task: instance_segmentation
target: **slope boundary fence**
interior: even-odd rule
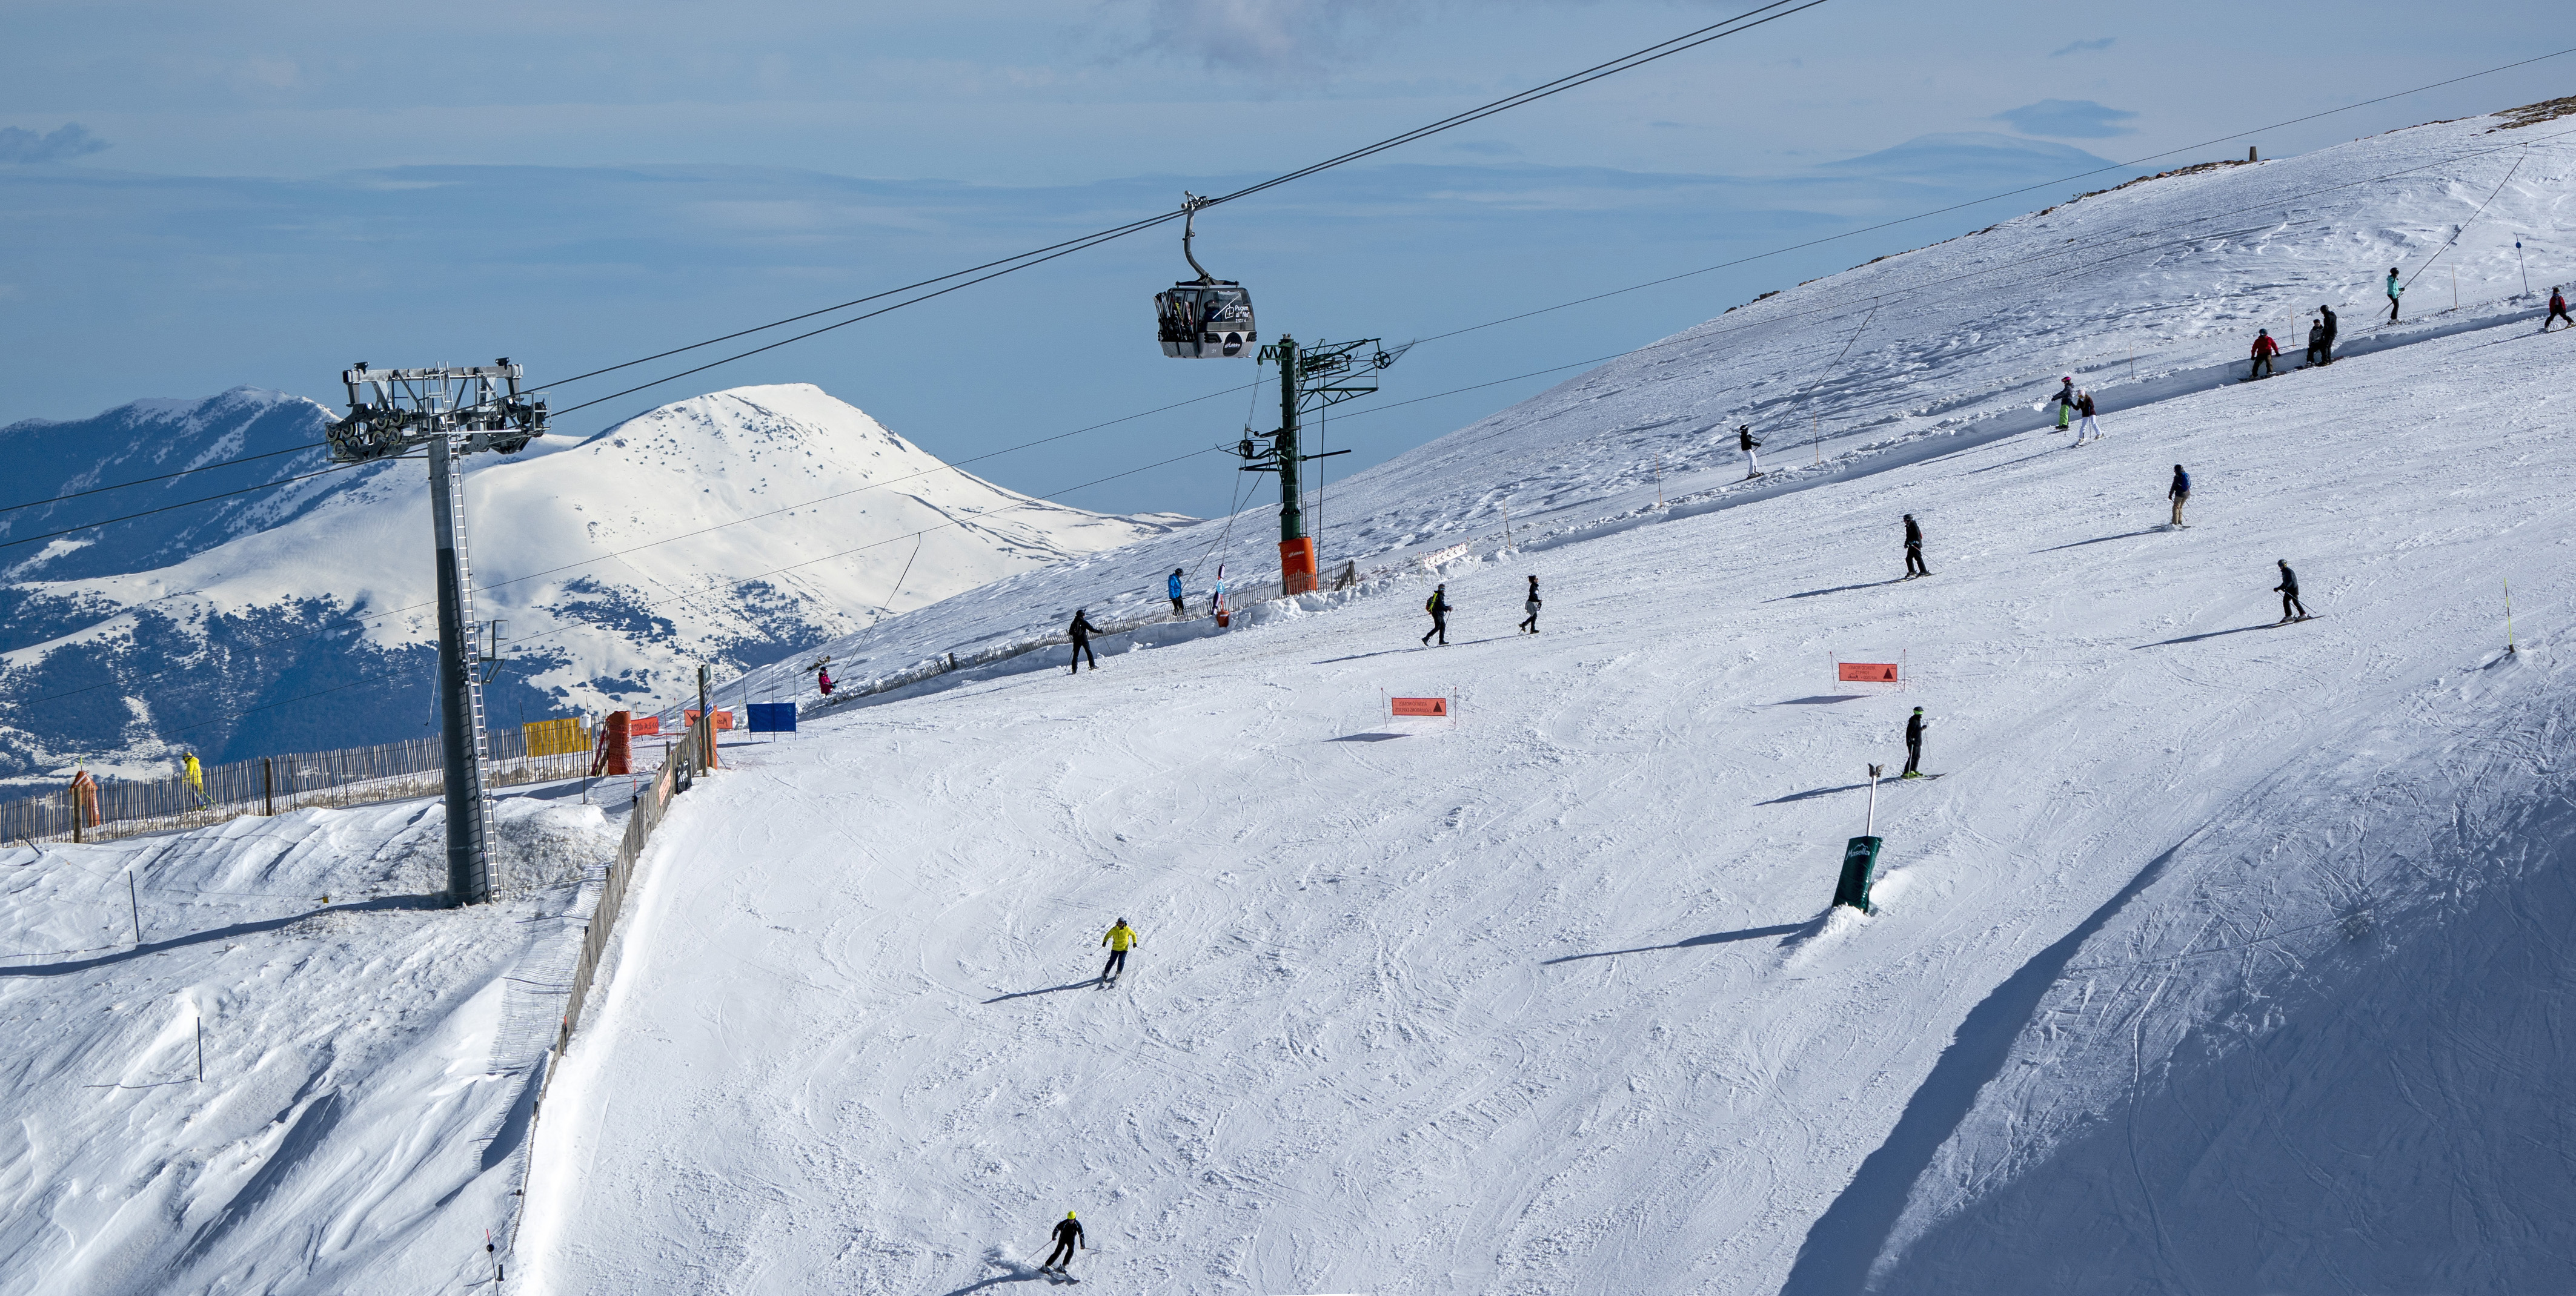
[[[60,791],[0,803],[0,841],[103,841],[139,834],[202,827],[236,818],[313,806],[344,807],[439,794],[444,783],[442,740],[427,736],[372,746],[278,755],[202,767],[197,783],[180,776],[154,780],[90,779]],[[569,739],[543,726],[577,726],[574,720],[487,731],[486,786],[506,786],[580,776],[590,770],[588,728],[577,727]]]

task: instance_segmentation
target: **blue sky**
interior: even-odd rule
[[[82,416],[135,397],[200,395],[243,382],[333,399],[341,365],[521,359],[543,380],[872,291],[1167,207],[1179,195],[1282,171],[1715,20],[1735,8],[1646,0],[1359,3],[1355,0],[1092,0],[1074,3],[479,4],[270,3],[253,7],[21,0],[0,53],[0,419]],[[1931,8],[1833,0],[1817,10],[1203,217],[1202,259],[1255,288],[1266,335],[1416,337],[2135,157],[2576,45],[2563,5],[2504,0],[2468,24],[2426,24],[2420,5],[2292,5],[2249,24],[2240,6],[2004,3]],[[1250,365],[1164,361],[1152,346],[1149,295],[1185,269],[1160,232],[567,417],[573,433],[693,392],[754,381],[815,381],[940,454],[959,459],[1248,382]],[[1392,404],[1638,346],[1757,294],[2126,178],[2119,171],[1421,347],[1336,425],[1343,473],[1471,421],[1573,371]],[[1249,403],[1238,394],[975,465],[1006,486],[1046,493],[1237,435]],[[2576,91],[2575,55],[2249,139],[2272,154]],[[1221,511],[1238,475],[1212,457],[1125,477],[1067,497],[1092,508]],[[2239,141],[2155,164],[2242,153]],[[592,383],[563,391],[559,405],[614,389]]]

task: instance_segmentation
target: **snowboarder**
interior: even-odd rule
[[[1183,575],[1183,568],[1176,567],[1167,579],[1167,596],[1171,602],[1174,619],[1181,619],[1185,614]]]
[[[1069,663],[1071,673],[1078,674],[1084,659],[1088,658],[1093,670],[1097,671],[1097,660],[1090,647],[1089,638],[1097,630],[1087,619],[1087,609],[1078,609],[1069,629],[1071,640],[1071,655]]]
[[[2314,367],[2323,365],[2322,353],[2323,349],[2324,327],[2320,320],[2312,318],[2308,332],[2304,360],[2305,366]]]
[[[2319,347],[2319,365],[2330,365],[2333,361],[2332,349],[2339,333],[2339,321],[2329,306],[2321,304],[2319,308],[2323,332]]]
[[[1069,1211],[1064,1220],[1055,1225],[1053,1231],[1054,1245],[1045,1264],[1040,1267],[1040,1273],[1052,1271],[1069,1275],[1064,1267],[1078,1250],[1083,1240],[1083,1231],[1074,1212]]]
[[[2191,488],[2190,479],[2182,464],[2175,464],[2168,494],[2171,501],[2171,526],[2178,528],[2184,526],[2183,513]]]
[[[1101,944],[1108,946],[1111,952],[1099,978],[1102,983],[1114,983],[1116,977],[1121,973],[1129,950],[1142,944],[1139,935],[1122,916],[1102,938]]]
[[[2075,401],[2075,392],[2072,375],[2065,375],[2059,392],[2052,398],[2058,406],[2058,430],[2062,431],[2066,430],[2072,418]]]
[[[1536,624],[1541,607],[1541,601],[1539,591],[1539,579],[1534,573],[1528,576],[1528,589],[1525,601],[1526,617],[1519,625],[1519,629],[1534,634],[1538,632]]]
[[[2384,290],[2390,304],[2389,323],[2398,322],[2400,297],[2404,289],[2400,282],[2397,268],[2392,267],[2388,272]]]
[[[1445,595],[1445,583],[1441,583],[1426,600],[1425,609],[1432,619],[1432,628],[1422,636],[1422,644],[1427,647],[1435,633],[1439,638],[1440,645],[1446,646],[1446,616],[1451,609]]]
[[[2278,344],[2268,335],[2268,329],[2260,329],[2252,350],[2252,367],[2247,380],[2270,376],[2272,372],[2272,357],[2279,353]]]
[[[2544,333],[2548,331],[2553,323],[2562,320],[2567,321],[2571,328],[2576,328],[2576,315],[2571,317],[2561,287],[2553,286],[2548,315],[2544,320]]]
[[[1905,739],[1908,752],[1908,760],[1900,778],[1912,778],[1923,777],[1918,768],[1920,759],[1924,734],[1928,724],[1923,707],[1917,706],[1913,711],[1905,729]]]
[[[2293,620],[2305,620],[2309,617],[2299,596],[2299,588],[2295,574],[2285,559],[2277,560],[2280,574],[2280,584],[2276,585],[2275,592],[2282,594],[2283,610],[2281,621],[2275,624],[2285,624]]]
[[[1923,536],[1919,525],[1911,514],[1905,514],[1904,518],[1905,534],[1904,546],[1907,569],[1906,580],[1929,575],[1922,556]]]
[[[1756,452],[1763,443],[1751,434],[1748,425],[1739,425],[1739,448],[1745,458],[1748,467],[1747,480],[1763,475],[1758,466],[1758,459]]]
[[[206,791],[201,764],[192,751],[183,753],[183,781],[195,805],[202,807],[210,805],[210,799]]]
[[[2077,411],[2081,417],[2076,429],[2076,440],[2079,444],[2084,441],[2088,432],[2095,441],[2103,436],[2096,420],[2096,407],[2088,389],[2077,393]]]

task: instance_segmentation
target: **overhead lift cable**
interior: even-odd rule
[[[327,448],[324,443],[312,443],[259,454],[243,456],[179,470],[169,473],[50,497],[14,505],[0,506],[0,513],[12,512],[143,485],[257,460]]]
[[[897,301],[874,310],[553,412],[559,415],[618,398],[1038,265],[1188,215],[1188,209],[1176,209],[970,268],[684,346],[543,385],[532,390],[547,391],[610,372],[943,283],[948,286]],[[1205,198],[1195,205],[1202,208],[1237,200],[1585,85],[1824,4],[1828,0],[1775,0],[1761,6],[1580,71],[1222,195]]]
[[[2108,171],[2126,170],[2179,153],[2219,143],[2240,139],[2253,134],[2317,120],[2366,106],[2370,106],[2426,91],[2451,85],[2575,53],[2576,46],[2551,53],[2498,66],[2397,92],[2360,101],[2341,107],[2235,132],[2227,135],[2126,161],[2048,181],[1987,195],[1960,203],[1916,213],[1889,221],[1807,241],[1775,248],[1733,260],[1658,278],[1528,311],[1521,312],[1442,333],[1427,336],[1417,340],[1417,344],[1441,340],[1547,313],[1673,282],[1683,279],[1745,264],[1752,261],[1812,247],[1865,233],[1870,233],[1938,215],[1956,211],[2032,191],[2049,188],[2079,180]],[[1100,240],[1104,235],[1109,236],[1133,232],[1157,224],[1164,223],[1183,212],[1174,211],[1091,234],[1078,239],[1051,245],[1012,257],[1005,258],[933,279],[918,281],[913,284],[861,298],[745,329],[640,358],[557,381],[550,386],[561,386],[625,368],[678,354],[740,337],[827,314],[888,296],[942,282],[948,279],[1008,264],[1012,262],[1044,253],[1055,252],[1059,249],[1078,250],[1073,244],[1088,246],[1090,242]],[[80,497],[84,495],[95,494],[206,471],[234,464],[291,453],[308,448],[319,448],[318,444],[313,447],[298,447],[238,458],[181,470],[172,473],[94,489],[44,500],[33,501],[23,504],[0,507],[2,513]],[[1244,196],[1268,185],[1283,182],[1290,177],[1281,177],[1272,181],[1209,201],[1214,202]],[[1411,138],[1419,138],[1421,134],[1431,133],[1434,128],[1446,129],[1435,122],[1434,127],[1426,127],[1419,132],[1409,133]],[[1328,162],[1309,169],[1309,172],[1330,165],[1337,165],[1337,162]],[[1686,40],[1701,33],[1694,32],[1674,40]],[[636,388],[618,395],[630,394],[634,390],[643,390]],[[1711,31],[1715,28],[1702,28],[1700,32]],[[1397,137],[1399,143],[1406,137]],[[1228,391],[1237,390],[1241,388],[1229,388]],[[1738,19],[1729,19],[1730,24]],[[1495,101],[1500,105],[1506,101]],[[1757,13],[1762,11],[1756,10],[1748,12]],[[1572,75],[1581,76],[1585,74],[1578,73]],[[1471,110],[1479,113],[1485,110]],[[1607,67],[1611,65],[1605,64],[1598,66]],[[1747,15],[1738,15],[1739,19]],[[1210,393],[1214,395],[1225,393]],[[595,401],[586,404],[599,403]],[[1786,15],[1772,15],[1777,17]],[[1653,49],[1660,47],[1647,47]],[[602,399],[615,399],[611,397]]]

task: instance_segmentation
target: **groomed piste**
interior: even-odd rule
[[[1764,297],[1324,490],[1320,547],[1351,588],[1250,607],[1221,633],[1199,613],[1219,562],[1240,591],[1275,569],[1275,520],[1258,509],[992,581],[717,687],[720,702],[796,701],[803,732],[778,742],[736,734],[654,834],[568,1054],[545,1063],[619,807],[559,785],[504,801],[502,902],[438,911],[439,803],[296,811],[183,834],[0,851],[0,1291],[345,1293],[499,1290],[629,1293],[1033,1292],[1053,1224],[1078,1211],[1090,1291],[1161,1293],[2540,1292],[2576,1286],[2564,1015],[2575,701],[2567,644],[2576,468],[2565,443],[2576,332],[2541,332],[2545,247],[2523,293],[2511,233],[2564,229],[2576,120],[2484,117],[2129,185]],[[1879,785],[1876,913],[1830,908],[1844,851],[1915,707],[1929,719],[1921,778]],[[1052,632],[1150,613],[1182,567],[1192,616],[1098,641],[1098,668],[1069,676]],[[2104,437],[2077,447],[2039,407],[2067,374],[2095,395]],[[2343,318],[2336,364],[2296,368],[2303,320],[2323,303]],[[2279,376],[2240,383],[2256,328],[2290,339]],[[1336,411],[1334,445],[1402,414],[1394,369],[1381,415]],[[1117,919],[1141,936],[1114,988],[1096,982]],[[1446,582],[1450,646],[1421,648],[1424,598]],[[826,654],[851,701],[823,705],[797,667]],[[1901,662],[1902,687],[1838,681],[1835,662]],[[2295,568],[2312,620],[2279,624],[2280,561]],[[1902,582],[1904,515],[1921,522],[1929,577]],[[950,652],[983,663],[867,692]],[[2168,525],[2174,465],[2193,478],[2185,530]],[[2413,283],[2393,326],[2379,287],[2393,264]],[[1516,631],[1530,574],[1546,598],[1535,637]],[[1388,697],[1442,698],[1447,716],[1390,716]],[[1746,479],[1736,427],[1761,434],[1763,477]]]
[[[2128,187],[1767,298],[1340,485],[1325,556],[1400,573],[1406,555],[1469,543],[1450,564],[1267,610],[1230,631],[1107,642],[1099,670],[1066,675],[1062,651],[817,712],[794,741],[739,747],[663,829],[608,991],[566,1064],[535,1138],[523,1261],[549,1290],[985,1292],[1032,1280],[1052,1222],[1078,1210],[1090,1243],[1071,1271],[1116,1292],[2533,1291],[2571,1275],[2563,1035],[2554,1025],[2567,891],[2568,347],[2512,279],[2504,229],[2552,219],[2570,179],[2564,122],[2508,131],[2487,117]],[[989,586],[831,646],[844,676],[1160,600],[1164,572],[1267,546],[1261,513]],[[1931,719],[1922,779],[1880,787],[1878,913],[1827,912],[1842,848],[1913,707]],[[2322,302],[2345,319],[2338,363],[2236,383],[2256,327],[2291,328]],[[2442,256],[2484,287],[2454,312],[2419,290],[2398,326],[2377,324],[2379,277]],[[2067,372],[2097,395],[2107,436],[2078,449],[2034,409]],[[1904,690],[1838,691],[1831,664],[1895,649],[1913,678]],[[1123,916],[1143,937],[1114,989],[1095,984],[1104,932]],[[1770,432],[1773,476],[1740,483],[1737,423]],[[1416,646],[1433,580],[1448,583],[1451,647]],[[1385,694],[1454,698],[1452,721],[1388,720]],[[1922,520],[1930,578],[1899,584],[1903,514]],[[2276,625],[2280,559],[2317,619]],[[1547,593],[1539,636],[1515,632],[1528,573]],[[2167,525],[2175,464],[2194,477],[2187,531]]]

